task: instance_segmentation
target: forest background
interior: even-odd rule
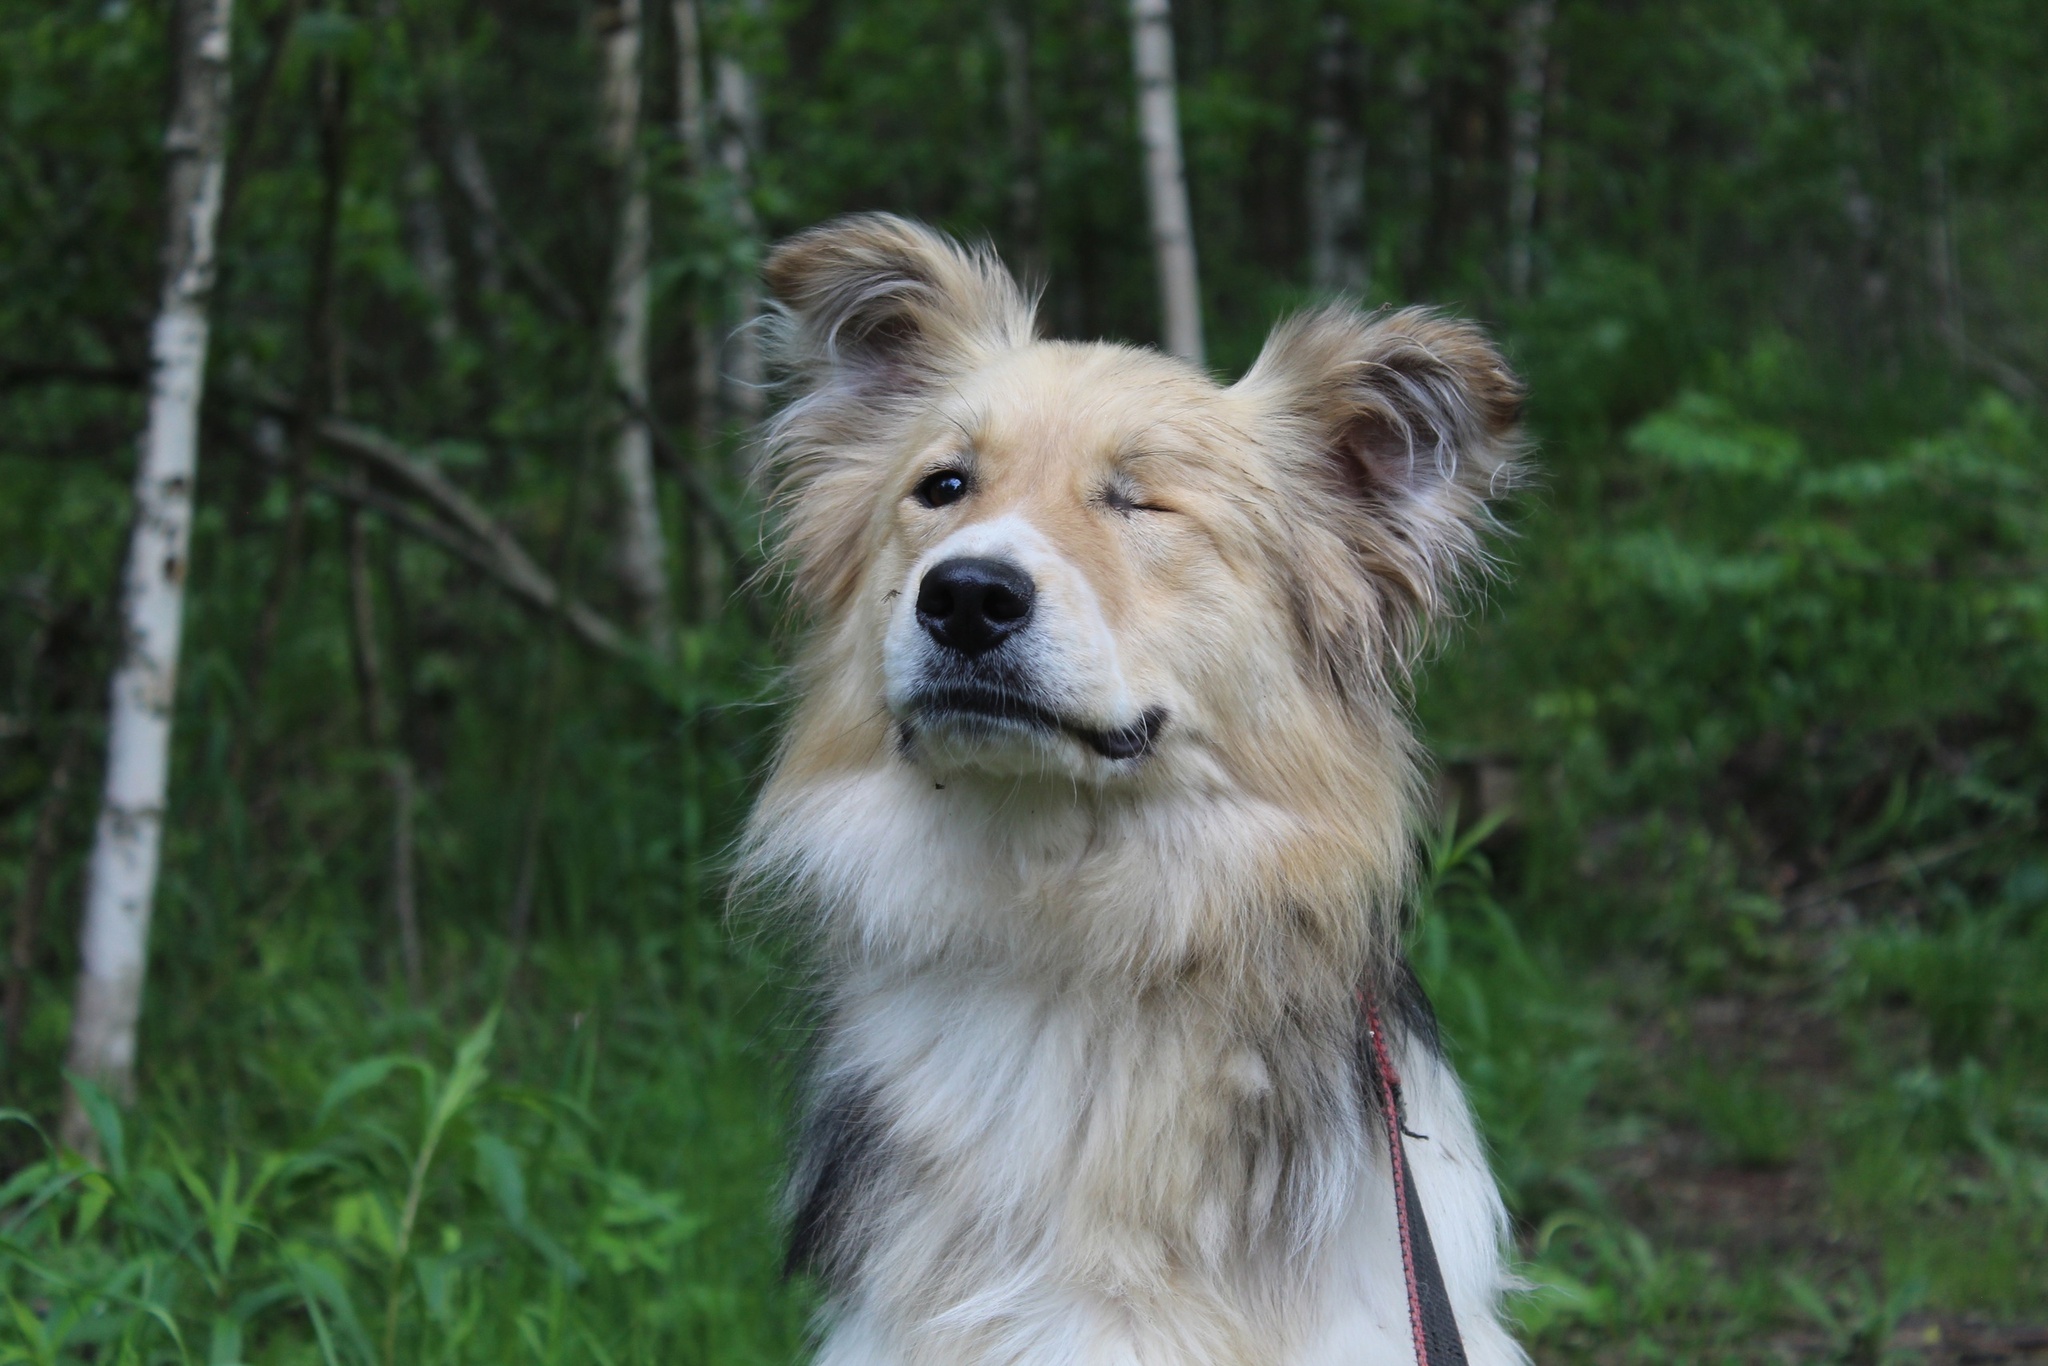
[[[76,1091],[72,1129],[96,1164],[58,1143],[88,850],[93,840],[162,252],[177,29],[169,0],[0,0],[0,900],[8,932],[0,1109],[0,1362],[790,1362],[801,1354],[813,1291],[781,1278],[773,1196],[801,1017],[789,947],[723,917],[721,861],[771,741],[779,696],[746,434],[764,404],[749,318],[761,243],[847,209],[890,208],[989,241],[1046,285],[1044,316],[1060,336],[1161,337],[1129,12],[1108,0],[602,0],[241,0],[233,19],[216,279],[165,840],[132,1106],[117,1077]],[[1492,324],[1530,380],[1544,482],[1512,508],[1511,580],[1489,592],[1415,688],[1444,797],[1412,945],[1497,1156],[1531,1287],[1515,1311],[1540,1361],[2002,1361],[2048,1352],[2048,740],[2048,27],[2032,0],[1180,0],[1172,12],[1181,135],[1209,362],[1234,376],[1281,312],[1332,293],[1441,304]]]

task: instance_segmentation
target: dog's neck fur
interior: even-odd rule
[[[1406,838],[1376,838],[1368,814],[1338,830],[1277,800],[1225,784],[1182,785],[1165,801],[1155,789],[1098,790],[1057,778],[1004,778],[928,772],[892,754],[872,767],[794,774],[802,760],[787,762],[763,797],[752,833],[748,867],[757,879],[779,883],[782,904],[801,912],[833,974],[856,971],[906,978],[927,972],[969,973],[979,978],[1051,981],[1067,991],[1092,984],[1118,996],[1178,986],[1195,989],[1225,1014],[1279,1008],[1273,993],[1338,996],[1385,980],[1406,864]],[[1359,811],[1363,803],[1330,802],[1321,809]]]
[[[1097,984],[1117,994],[1195,981],[1220,1010],[1275,1008],[1274,991],[1338,994],[1390,980],[1413,845],[1409,833],[1420,784],[1414,737],[1391,697],[1369,706],[1341,705],[1310,691],[1291,703],[1306,714],[1278,714],[1177,743],[1131,780],[1108,788],[1076,783],[1059,774],[1015,778],[931,768],[877,710],[868,642],[877,632],[856,613],[853,621],[816,639],[796,672],[805,696],[750,825],[745,872],[822,950],[828,975],[856,969],[906,975],[947,965],[977,974]]]
[[[1391,916],[1390,872],[1314,844],[1315,831],[1286,809],[1229,791],[1166,803],[1054,781],[933,777],[899,756],[831,780],[771,785],[755,828],[756,867],[779,865],[830,963],[816,1103],[825,1113],[890,1113],[899,1159],[1007,1199],[1000,1210],[913,1196],[875,1197],[838,1235],[865,1243],[858,1225],[915,1217],[925,1246],[952,1248],[997,1220],[1009,1242],[1067,1238],[1119,1263],[1075,1272],[1132,1287],[1287,1263],[1255,1252],[1314,1247],[1342,1212],[1330,1200],[1364,1158],[1366,1130],[1356,1092],[1356,990],[1378,967],[1375,920]],[[964,1293],[967,1283],[933,1265],[928,1272]],[[1082,1230],[1114,1227],[1115,1238],[1083,1238]]]

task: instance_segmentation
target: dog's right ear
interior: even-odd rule
[[[1034,324],[1032,303],[990,251],[970,251],[937,232],[890,214],[844,216],[778,245],[765,262],[764,278],[779,307],[771,335],[773,359],[790,401],[767,430],[763,470],[783,517],[782,557],[807,605],[829,609],[844,597],[858,577],[858,556],[872,496],[871,477],[925,394],[990,357],[1031,340]]]
[[[1031,305],[1010,275],[988,251],[968,251],[935,231],[893,215],[877,213],[842,217],[783,242],[768,256],[763,274],[788,323],[781,339],[781,359],[796,386],[845,383],[875,398],[906,392],[972,363],[981,353],[1028,342],[1033,324]]]

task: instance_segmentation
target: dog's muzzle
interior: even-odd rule
[[[935,649],[926,663],[923,683],[908,700],[909,720],[918,726],[997,734],[1006,731],[1069,736],[1103,758],[1118,762],[1145,758],[1156,745],[1167,719],[1163,708],[1148,709],[1127,725],[1103,727],[1076,721],[1045,696],[1028,662],[1028,651],[1020,658],[1021,636],[1034,619],[1038,589],[1029,571],[1008,558],[956,556],[930,567],[920,581],[915,604],[916,620]]]

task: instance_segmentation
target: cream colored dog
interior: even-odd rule
[[[797,708],[748,832],[748,871],[811,930],[821,965],[823,1023],[793,1187],[794,1260],[830,1287],[825,1366],[1370,1366],[1414,1360],[1402,1248],[1359,1002],[1381,1001],[1406,1091],[1410,1163],[1470,1360],[1483,1366],[1525,1359],[1499,1323],[1505,1217],[1467,1106],[1397,949],[1419,763],[1396,686],[1423,633],[1481,559],[1487,497],[1511,480],[1521,386],[1479,330],[1418,310],[1377,317],[1334,307],[1285,322],[1234,386],[1151,350],[1038,340],[1030,301],[995,260],[895,217],[863,215],[795,237],[767,262],[790,398],[766,439],[786,566],[810,624],[796,668]]]

